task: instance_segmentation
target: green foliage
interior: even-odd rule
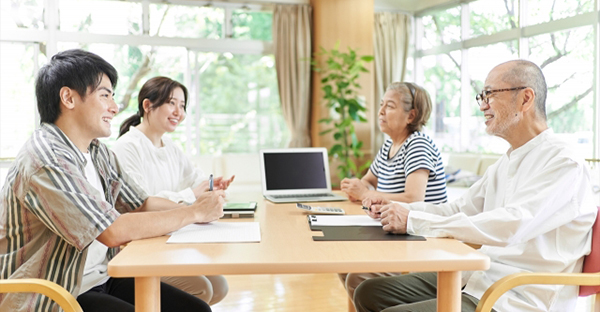
[[[363,157],[364,153],[360,150],[364,143],[358,140],[355,132],[354,123],[367,121],[363,114],[366,110],[364,101],[358,94],[359,85],[357,81],[361,73],[368,72],[364,64],[373,60],[373,56],[359,56],[354,49],[349,48],[347,53],[338,50],[339,43],[332,50],[325,50],[322,46],[316,56],[320,56],[324,63],[320,65],[314,57],[311,62],[313,70],[320,73],[325,105],[331,110],[331,116],[318,121],[334,127],[322,131],[320,135],[332,133],[336,143],[329,149],[329,156],[338,159],[340,164],[337,168],[339,179],[354,176],[359,177],[365,166],[357,167],[354,159]]]
[[[233,27],[233,38],[240,39],[247,39],[268,41],[272,41],[272,12],[250,12],[242,10],[237,10],[232,13],[231,20]]]

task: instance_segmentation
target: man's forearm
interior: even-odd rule
[[[184,204],[176,203],[170,200],[161,197],[150,196],[146,200],[143,205],[138,208],[133,212],[148,212],[165,211],[183,207],[185,206]]]
[[[96,238],[105,245],[111,247],[116,247],[133,240],[148,238],[164,235],[194,222],[195,218],[194,213],[191,206],[181,206],[181,207],[168,210],[158,211],[150,211],[135,213],[127,213],[120,216],[103,232]]]

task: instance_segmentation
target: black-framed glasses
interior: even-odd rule
[[[510,91],[521,90],[526,88],[528,87],[515,87],[513,88],[500,89],[492,90],[482,90],[482,92],[481,93],[476,95],[476,99],[479,106],[481,106],[484,102],[489,105],[489,95],[496,92],[501,92]]]

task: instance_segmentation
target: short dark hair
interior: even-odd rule
[[[35,88],[38,109],[40,116],[41,122],[51,123],[55,123],[61,113],[60,104],[60,89],[65,86],[77,91],[84,100],[88,91],[88,87],[96,88],[101,82],[104,73],[107,75],[111,82],[113,89],[116,87],[118,76],[116,69],[104,59],[93,53],[78,49],[73,49],[60,52],[52,56],[49,63],[45,65],[39,70],[36,81]]]
[[[119,137],[128,132],[130,127],[139,125],[141,122],[141,118],[144,117],[145,111],[143,105],[143,101],[147,98],[151,103],[150,110],[154,110],[170,101],[173,91],[177,88],[181,88],[184,94],[184,99],[185,103],[184,108],[184,112],[187,108],[188,91],[186,87],[179,82],[170,78],[161,76],[157,76],[146,81],[140,90],[138,96],[138,112],[125,120],[120,126]]]

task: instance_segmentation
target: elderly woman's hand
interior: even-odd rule
[[[364,199],[366,195],[369,190],[365,184],[359,179],[355,178],[346,178],[341,181],[341,190],[345,192],[351,200],[358,201]]]

